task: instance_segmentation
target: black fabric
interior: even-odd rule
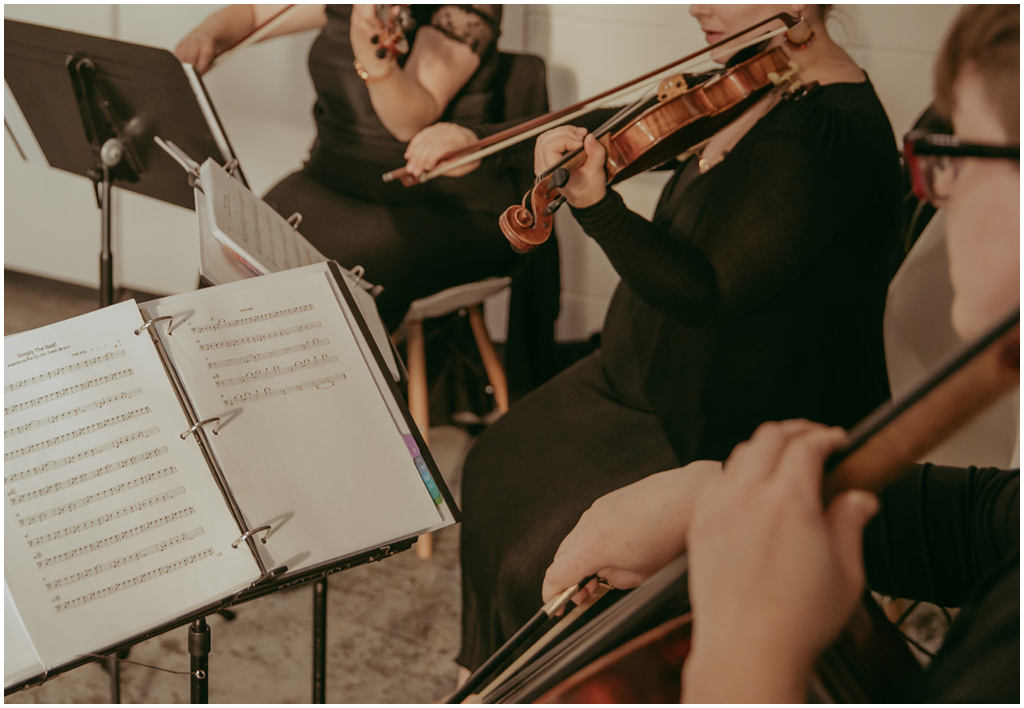
[[[486,469],[486,474],[466,474],[462,490],[463,507],[477,512],[464,515],[461,530],[461,546],[464,625],[460,664],[474,669],[511,635],[541,604],[537,550],[548,548],[553,556],[552,539],[562,539],[594,499],[619,487],[676,465],[676,459],[652,411],[623,406],[619,393],[609,389],[598,351],[581,360],[512,406],[511,412],[477,439],[466,460],[465,469]],[[513,417],[523,428],[501,424]],[[593,415],[600,415],[601,425],[594,425]],[[483,514],[481,500],[488,500]]]
[[[865,562],[870,587],[882,593],[962,608],[941,649],[925,673],[900,688],[904,699],[923,702],[1020,703],[1019,470],[963,469],[920,465],[881,495],[881,509],[865,530]]]
[[[514,408],[480,437],[465,466],[463,501],[463,665],[474,669],[541,606],[541,578],[561,539],[595,498],[650,473],[698,459],[723,459],[763,421],[800,417],[850,427],[888,396],[881,337],[890,255],[898,247],[901,197],[898,157],[889,122],[869,83],[822,86],[799,101],[784,102],[759,121],[722,162],[701,176],[692,162],[679,166],[665,189],[652,222],[629,211],[614,192],[592,208],[573,211],[578,221],[604,250],[622,278],[605,322],[600,353],[607,396],[597,400],[573,399],[578,368],[562,373],[535,394],[541,398],[568,397],[550,410]],[[647,457],[651,452],[614,427],[624,412],[647,411],[647,424],[660,429],[645,433],[662,441],[653,466]],[[558,439],[558,455],[552,458],[538,440]],[[619,454],[587,443],[591,439],[612,441]],[[545,491],[554,484],[572,490],[571,499]],[[545,534],[530,525],[543,519]]]
[[[442,177],[408,189],[397,182],[383,183],[381,175],[403,165],[405,145],[389,134],[375,114],[366,85],[355,72],[349,34],[351,6],[327,6],[327,22],[310,51],[309,66],[318,98],[313,110],[319,133],[303,169],[284,178],[268,192],[264,199],[285,217],[297,211],[304,216],[300,230],[315,247],[347,268],[363,265],[368,280],[385,288],[377,302],[385,323],[391,330],[399,325],[410,302],[448,287],[507,272],[520,262],[497,227],[499,213],[520,199],[516,169],[487,165],[465,178]],[[541,99],[521,108],[506,99],[506,91],[520,90],[502,83],[510,77],[503,67],[509,60],[494,49],[501,6],[486,6],[492,26],[480,19],[479,11],[453,6],[412,6],[420,27],[436,18],[450,30],[452,11],[479,20],[469,39],[481,56],[480,68],[448,106],[441,120],[469,126],[489,124],[505,118],[505,112],[543,111],[546,107],[546,91],[540,62]],[[545,293],[557,313],[557,281]],[[490,43],[485,46],[479,40],[487,36],[490,27]]]

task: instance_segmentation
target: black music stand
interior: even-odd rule
[[[166,50],[5,19],[5,82],[24,119],[20,128],[5,114],[5,126],[24,158],[31,152],[18,144],[34,140],[43,160],[52,167],[89,178],[93,185],[101,216],[100,307],[114,303],[110,189],[114,186],[193,210],[194,198],[191,186],[181,178],[180,168],[153,142],[156,135],[173,142],[201,161],[210,156],[222,166],[233,160],[233,153],[199,76],[186,68]],[[245,181],[239,170],[235,175]]]

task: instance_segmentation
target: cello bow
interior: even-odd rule
[[[681,694],[681,669],[689,649],[690,612],[687,585],[687,559],[685,553],[539,658],[526,677],[502,687],[487,686],[478,693],[483,702],[677,702]],[[1020,330],[1019,307],[976,341],[954,353],[947,362],[900,399],[886,403],[851,430],[846,444],[831,455],[825,466],[822,497],[826,502],[844,490],[861,489],[877,492],[896,479],[943,440],[1019,386]],[[850,666],[864,648],[851,646],[855,638],[843,637],[823,653],[811,688],[849,700],[862,701],[869,697],[857,684],[860,678]],[[878,608],[866,602],[856,612],[874,629],[892,629]],[[901,662],[910,654],[901,657],[889,643],[881,648],[889,662]],[[633,684],[635,680],[657,682],[638,691]],[[867,634],[863,625],[854,634]]]

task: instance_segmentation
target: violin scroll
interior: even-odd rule
[[[525,196],[522,205],[514,205],[505,210],[499,218],[499,225],[514,251],[521,254],[528,253],[545,242],[551,235],[554,213],[566,199],[558,190],[566,185],[570,177],[568,165],[554,168],[549,174],[540,176],[532,190]]]
[[[406,35],[414,26],[414,21],[411,14],[411,7],[407,4],[377,4],[375,8],[375,14],[381,26],[381,32],[371,38],[371,42],[377,46],[375,53],[380,60],[390,56],[396,58],[409,52],[410,48]]]

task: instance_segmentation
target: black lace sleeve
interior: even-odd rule
[[[440,31],[453,40],[466,44],[479,56],[484,56],[494,47],[500,34],[500,25],[502,13],[502,5],[442,5],[436,7],[429,19],[429,25]]]

